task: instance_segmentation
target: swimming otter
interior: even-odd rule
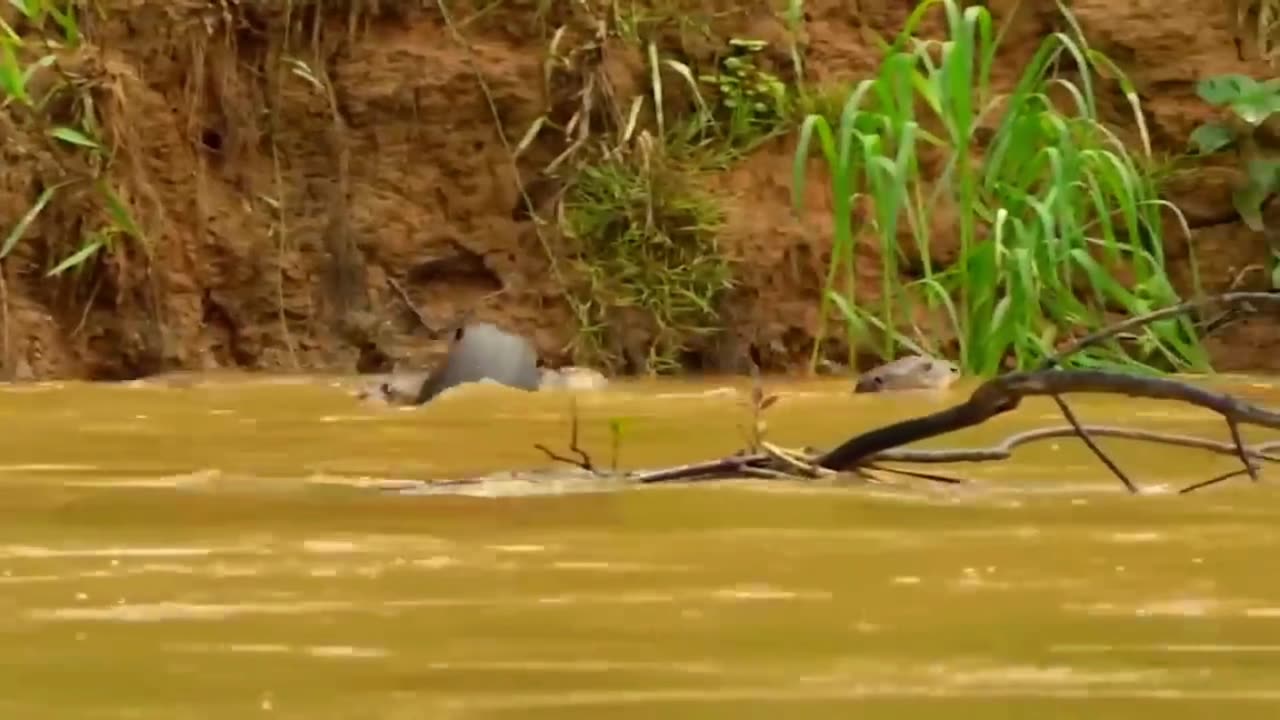
[[[477,322],[465,325],[455,333],[454,342],[442,364],[428,376],[421,374],[394,376],[370,389],[361,390],[358,395],[363,398],[376,395],[390,404],[401,405],[422,405],[448,389],[461,384],[488,380],[510,387],[531,391],[537,390],[541,380],[536,354],[530,342],[522,337],[505,331],[491,323]]]
[[[960,374],[957,366],[945,360],[914,355],[903,357],[871,369],[859,376],[853,392],[862,393],[920,389],[944,389],[953,384]]]

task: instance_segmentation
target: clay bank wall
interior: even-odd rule
[[[3,261],[3,356],[8,376],[126,378],[171,369],[370,370],[427,364],[444,348],[443,330],[464,312],[530,335],[548,364],[570,362],[579,327],[562,285],[573,271],[555,211],[573,158],[546,172],[580,137],[584,98],[602,98],[623,111],[652,88],[646,45],[693,68],[709,63],[731,37],[766,40],[762,61],[790,82],[791,46],[801,47],[810,82],[831,84],[866,77],[880,61],[874,38],[896,33],[913,7],[904,0],[809,0],[799,36],[768,3],[652,1],[646,42],[630,42],[615,4],[519,0],[447,4],[447,17],[436,2],[197,2],[193,0],[100,0],[98,13],[81,19],[86,43],[59,63],[87,90],[110,158],[108,174],[143,238],[107,237],[111,249],[81,271],[47,278],[48,267],[77,249],[110,209],[92,183],[69,188],[49,202]],[[815,165],[804,214],[797,217],[790,199],[794,132],[762,144],[700,179],[724,210],[716,242],[731,266],[734,285],[717,304],[719,330],[692,338],[679,359],[687,368],[730,369],[748,348],[768,370],[796,369],[807,359],[832,241],[826,178]],[[1156,152],[1182,152],[1192,129],[1214,115],[1192,87],[1204,76],[1235,72],[1261,77],[1271,70],[1240,42],[1233,4],[1195,0],[1077,0],[1070,5],[1088,41],[1119,64],[1137,85]],[[1268,259],[1266,238],[1242,224],[1229,197],[1240,170],[1225,164],[1183,170],[1170,177],[1165,191],[1190,220],[1206,289],[1266,287],[1266,273],[1239,273]],[[21,122],[11,107],[0,118],[0,215],[7,231],[52,183],[90,170],[84,153],[61,152],[37,123]],[[987,4],[1005,30],[999,74],[1012,79],[1042,37],[1061,27],[1054,2],[993,0]],[[1259,316],[1209,341],[1219,369],[1280,367],[1280,322]],[[623,368],[640,363],[657,330],[641,322],[620,322],[606,338]],[[1186,242],[1168,241],[1174,276],[1186,287]],[[873,247],[860,252],[858,274],[874,282],[877,265]],[[1120,112],[1127,108],[1117,87],[1098,91]],[[671,103],[680,102],[680,79],[666,69]],[[604,128],[606,107],[584,113]],[[605,130],[586,129],[587,142],[600,144]],[[652,128],[654,115],[646,110],[637,122]],[[73,102],[58,113],[84,112]]]

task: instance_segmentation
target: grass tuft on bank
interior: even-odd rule
[[[131,239],[142,242],[142,233],[110,177],[114,151],[103,126],[99,104],[101,90],[93,53],[85,45],[81,20],[82,4],[74,1],[40,0],[11,0],[13,23],[0,19],[0,106],[4,110],[3,126],[5,142],[21,144],[23,153],[47,157],[57,171],[39,179],[40,191],[26,211],[0,234],[0,261],[9,256],[46,211],[68,197],[77,230],[68,244],[61,232],[45,233],[45,241],[50,253],[44,273],[53,277],[71,271],[80,271],[98,257],[110,253],[120,240]]]
[[[579,293],[590,324],[584,330],[585,351],[598,357],[610,355],[608,335],[613,331],[625,333],[630,324],[639,320],[652,324],[654,339],[645,363],[649,372],[680,370],[680,358],[689,337],[716,331],[718,295],[730,287],[731,275],[715,241],[723,217],[718,203],[699,186],[696,172],[667,157],[644,155],[612,159],[581,168],[564,202],[566,229],[573,242],[571,265],[585,282]]]
[[[582,24],[598,28],[596,35],[569,40],[568,23],[549,31],[548,94],[554,96],[557,87],[578,88],[571,103],[535,121],[516,149],[522,154],[541,132],[561,132],[566,148],[540,171],[561,186],[555,210],[563,248],[548,258],[563,276],[578,328],[571,348],[576,361],[619,371],[662,373],[680,371],[701,338],[720,330],[720,303],[733,284],[731,266],[716,242],[724,218],[719,201],[706,185],[706,172],[725,168],[749,146],[777,126],[778,83],[755,67],[750,57],[762,47],[755,42],[726,43],[725,61],[705,73],[682,56],[659,52],[660,34],[666,28],[703,35],[710,31],[693,16],[664,16],[656,6],[647,10],[633,6],[628,14],[607,13]],[[645,82],[635,93],[620,93],[606,67],[605,57],[619,52],[632,53],[643,63]]]

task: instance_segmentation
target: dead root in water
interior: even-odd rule
[[[570,412],[571,424],[569,450],[577,455],[577,459],[567,457],[556,453],[541,443],[537,443],[533,446],[542,452],[551,460],[573,465],[592,474],[599,474],[589,454],[579,446],[579,421],[575,396],[570,396]]]
[[[1183,488],[1180,493],[1188,493],[1244,474],[1257,483],[1260,462],[1280,462],[1280,440],[1246,447],[1238,429],[1245,424],[1280,430],[1280,414],[1251,404],[1227,394],[1210,391],[1179,380],[1109,371],[1057,369],[1066,356],[1151,323],[1212,306],[1231,314],[1256,311],[1253,303],[1280,303],[1280,293],[1239,292],[1213,296],[1135,317],[1088,335],[1047,359],[1037,370],[1003,374],[981,384],[965,402],[944,410],[866,431],[825,452],[790,450],[763,441],[762,411],[777,398],[765,395],[757,377],[752,399],[753,426],[747,450],[730,457],[626,475],[628,481],[641,484],[676,481],[699,481],[749,476],[776,479],[811,480],[849,471],[874,480],[873,471],[891,472],[946,483],[961,483],[959,479],[883,466],[883,462],[928,463],[980,462],[1007,459],[1019,445],[1052,438],[1079,437],[1130,493],[1139,493],[1138,485],[1093,441],[1098,437],[1119,438],[1206,450],[1239,458],[1243,467]],[[1225,420],[1231,441],[1223,442],[1205,438],[1107,426],[1082,426],[1063,397],[1072,393],[1097,393],[1181,402],[1215,412]],[[976,426],[1017,408],[1024,397],[1052,396],[1069,425],[1021,432],[992,447],[979,449],[918,450],[900,449],[904,445]],[[589,457],[577,445],[577,415],[574,409],[571,448],[582,458],[581,462],[559,456],[539,445],[547,455],[595,473]]]

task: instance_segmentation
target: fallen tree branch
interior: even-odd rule
[[[766,451],[743,453],[717,460],[629,474],[627,479],[642,484],[680,480],[703,480],[744,475],[809,479],[834,472],[885,470],[942,482],[960,482],[952,478],[883,467],[875,461],[936,462],[969,462],[1005,459],[1021,444],[1052,437],[1078,436],[1132,494],[1140,489],[1097,444],[1092,437],[1112,437],[1197,448],[1238,457],[1244,468],[1181,489],[1184,494],[1243,474],[1258,482],[1257,460],[1280,462],[1271,449],[1280,447],[1280,440],[1251,448],[1244,444],[1239,431],[1241,423],[1280,430],[1280,414],[1228,395],[1169,378],[1093,369],[1079,370],[1057,369],[1065,358],[1088,347],[1152,323],[1214,305],[1227,305],[1227,312],[1256,311],[1254,303],[1280,303],[1280,293],[1232,292],[1193,301],[1132,318],[1084,336],[1046,359],[1037,370],[1007,373],[983,382],[965,402],[938,412],[889,424],[855,435],[831,450],[808,457],[765,443],[754,433],[751,444]],[[1062,396],[1074,393],[1098,393],[1185,403],[1217,413],[1228,425],[1231,443],[1195,437],[1081,424]],[[991,448],[964,450],[906,450],[902,446],[976,426],[1017,408],[1024,397],[1051,396],[1070,426],[1020,432]],[[758,416],[777,396],[762,404],[764,395],[757,376],[753,392],[755,429],[763,428]],[[586,462],[573,464],[589,469],[589,461],[577,446],[577,423],[575,414],[571,446]],[[565,460],[545,448],[539,447],[554,459]]]
[[[1214,411],[1223,417],[1231,427],[1243,423],[1280,430],[1280,413],[1267,410],[1225,394],[1194,386],[1182,381],[1097,370],[1052,370],[1009,373],[992,379],[979,386],[966,402],[934,414],[903,421],[855,436],[819,458],[816,464],[832,470],[849,470],[868,460],[878,452],[979,424],[991,418],[1016,408],[1025,396],[1058,396],[1071,393],[1108,393],[1140,398],[1173,400]],[[1237,433],[1232,435],[1240,457],[1248,457]],[[1090,448],[1101,457],[1106,457],[1094,444]],[[1125,486],[1136,493],[1137,488],[1129,481]]]
[[[994,445],[982,448],[938,449],[886,449],[867,458],[867,462],[904,462],[920,464],[973,463],[1008,460],[1018,447],[1038,441],[1079,436],[1071,425],[1031,429],[1014,434]],[[629,479],[642,484],[690,479],[699,476],[727,477],[744,467],[761,466],[771,459],[766,453],[735,456],[631,474]],[[1194,436],[1125,428],[1085,425],[1085,429],[1093,436],[1140,441],[1207,451],[1224,455],[1237,455],[1235,444]],[[1280,448],[1280,440],[1245,448],[1251,458],[1280,463],[1280,453],[1272,451]]]
[[[986,448],[925,450],[897,449],[887,450],[875,455],[870,459],[918,463],[980,462],[1007,459],[1011,457],[1013,450],[1022,445],[1042,440],[1078,436],[1074,427],[1067,426],[1039,428],[1011,435],[995,445]],[[1205,450],[1219,454],[1236,455],[1236,445],[1194,436],[1162,433],[1153,431],[1105,426],[1085,426],[1088,432],[1093,436],[1135,440]],[[1271,453],[1266,448],[1273,446],[1280,447],[1280,441],[1247,449],[1251,457],[1280,463],[1280,454]]]
[[[1252,302],[1271,303],[1280,303],[1280,292],[1229,292],[1190,301],[1142,315],[1133,317],[1091,333],[1071,343],[1042,361],[1039,370],[1047,370],[1057,366],[1066,358],[1088,347],[1093,346],[1127,331],[1134,330],[1159,321],[1175,317],[1208,307],[1220,305],[1227,306],[1227,314],[1234,312],[1256,312]]]

